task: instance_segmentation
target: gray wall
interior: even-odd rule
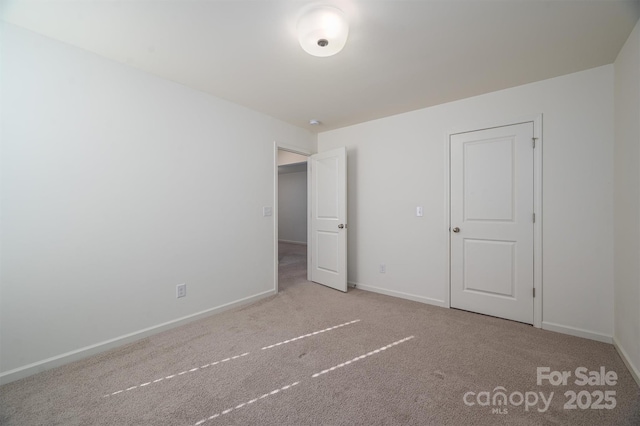
[[[274,141],[314,153],[316,136],[264,115],[4,23],[2,27],[2,92],[1,227],[2,237],[0,321],[0,379],[8,381],[126,341],[173,321],[274,293],[274,217],[262,217],[262,206],[274,206]],[[175,299],[176,284],[187,283],[187,298]]]
[[[542,284],[542,328],[610,342],[613,335],[613,225],[614,66],[608,65],[585,71],[322,133],[318,137],[318,152],[344,146],[348,149],[349,281],[362,288],[443,306],[449,303],[448,261],[447,172],[447,135],[457,130],[470,130],[543,114],[542,168],[542,229],[543,235]],[[424,217],[415,217],[416,206],[424,206]],[[386,263],[386,274],[379,273],[380,263]]]
[[[615,174],[615,342],[631,364],[637,380],[640,384],[640,23],[638,23],[619,55],[615,63],[615,117],[616,123],[614,168]]]
[[[279,173],[279,209],[278,213],[279,217],[278,225],[279,229],[279,240],[283,241],[305,243],[307,242],[307,171],[287,173]]]

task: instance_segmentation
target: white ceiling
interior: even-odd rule
[[[162,77],[237,103],[315,132],[327,130],[612,63],[640,16],[640,1],[615,0],[334,0],[315,2],[292,0],[215,0],[203,1],[181,0],[148,1],[140,0],[45,0],[5,0],[0,6],[0,17],[6,21]],[[313,3],[331,4],[343,10],[350,20],[350,35],[344,50],[334,57],[320,58],[309,56],[299,46],[295,33],[296,23],[303,8]],[[321,126],[309,126],[309,119],[321,120]]]

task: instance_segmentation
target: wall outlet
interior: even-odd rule
[[[379,271],[381,273],[386,273],[386,265],[384,264],[380,264]]]
[[[179,283],[176,287],[176,296],[177,298],[181,298],[186,296],[186,284],[184,283],[180,284]]]

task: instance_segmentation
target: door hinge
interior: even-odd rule
[[[533,289],[533,296],[535,299],[536,295],[535,286]]]
[[[536,221],[536,216],[534,212],[532,215],[533,223],[537,222]]]
[[[536,140],[539,138],[533,137],[532,140],[532,146],[535,150],[536,142]]]

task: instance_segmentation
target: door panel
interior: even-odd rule
[[[514,206],[513,163],[514,146],[515,140],[510,138],[464,143],[464,150],[464,206],[465,220],[513,221]]]
[[[347,215],[346,206],[346,148],[340,148],[309,157],[308,166],[308,175],[310,179],[310,209],[311,214],[310,233],[311,260],[309,270],[310,280],[345,292],[347,291],[347,238],[346,219]]]
[[[319,231],[317,234],[317,244],[315,247],[315,251],[317,254],[317,268],[329,272],[337,274],[339,271],[338,251],[336,249],[339,243],[339,236],[337,231],[335,232]]]
[[[509,241],[497,241],[464,239],[464,281],[464,290],[474,292],[513,298],[515,294],[515,242]]]
[[[315,171],[317,196],[317,217],[321,219],[338,220],[339,215],[338,208],[338,196],[339,190],[337,182],[338,177],[337,174],[339,157],[334,156],[330,157],[315,159]]]
[[[450,140],[451,160],[451,288],[451,306],[457,308],[533,324],[533,201],[534,197],[533,178],[533,122],[514,125],[453,135]]]

